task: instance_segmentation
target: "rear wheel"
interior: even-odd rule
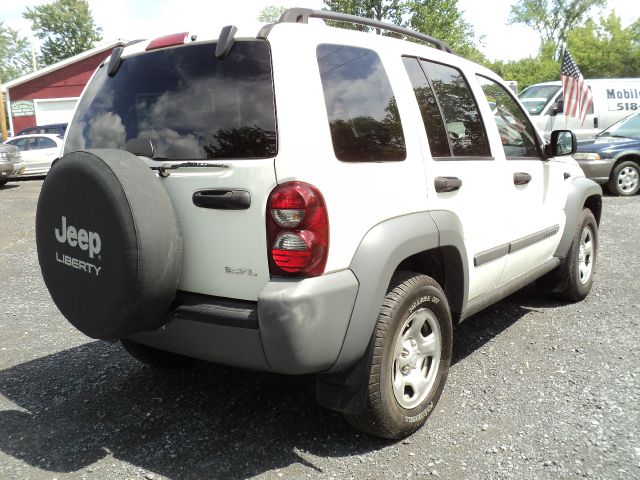
[[[193,361],[191,358],[170,352],[157,349],[131,340],[121,339],[120,342],[128,353],[137,360],[147,365],[161,369],[171,369],[185,366]]]
[[[628,160],[618,163],[612,171],[608,184],[608,188],[612,194],[622,196],[630,196],[636,194],[640,188],[640,168],[637,162]]]
[[[358,429],[375,436],[392,439],[404,438],[420,428],[432,412],[442,392],[451,362],[452,342],[452,329],[451,316],[446,298],[440,286],[430,277],[409,272],[401,272],[395,276],[379,314],[377,323],[366,395],[366,407],[361,413],[344,415],[348,422]]]

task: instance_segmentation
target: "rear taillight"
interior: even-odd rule
[[[326,206],[322,195],[314,186],[301,182],[290,182],[278,186],[272,191],[267,204],[267,227],[270,275],[306,277],[318,276],[324,272],[328,254],[329,240],[329,226]]]

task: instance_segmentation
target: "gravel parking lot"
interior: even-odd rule
[[[54,307],[40,276],[34,241],[34,215],[41,179],[10,183],[0,190],[0,404],[0,479],[204,479],[278,478],[361,479],[419,478],[468,479],[640,478],[640,256],[640,198],[605,197],[595,286],[587,300],[570,306],[544,298],[529,287],[466,321],[455,331],[453,364],[445,392],[427,426],[403,442],[388,443],[352,431],[339,415],[315,405],[313,377],[283,377],[199,363],[187,370],[157,371],[143,366],[130,358],[120,345],[91,340],[72,328]]]

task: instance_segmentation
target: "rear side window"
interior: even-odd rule
[[[371,162],[404,160],[406,156],[405,142],[395,98],[389,81],[379,57],[374,51],[362,48],[329,44],[322,44],[317,47],[317,56],[334,151],[337,159],[348,162]]]
[[[99,69],[82,98],[69,130],[64,152],[92,148],[113,148],[124,149],[129,140],[151,140],[155,150],[154,157],[172,160],[191,160],[246,158],[268,158],[276,155],[276,121],[269,45],[263,41],[236,41],[227,57],[219,60],[215,55],[216,43],[206,43],[163,49],[125,58],[115,76],[108,77],[105,66]]]
[[[405,64],[413,85],[415,94],[420,107],[434,157],[477,157],[491,157],[488,141],[478,108],[466,79],[460,71],[454,67],[420,59],[419,64],[423,72],[422,80],[419,71],[414,64],[418,59],[405,58]],[[446,137],[442,137],[443,133],[440,123],[443,119]],[[448,143],[449,153],[445,147],[445,138]]]
[[[44,137],[38,137],[38,149],[41,149],[54,148],[57,146],[55,142],[51,139]]]
[[[420,65],[418,60],[414,58],[404,57],[403,61],[413,87],[414,93],[416,97],[427,134],[432,157],[447,157],[451,156],[451,151],[449,143],[447,139],[447,132],[433,91]]]

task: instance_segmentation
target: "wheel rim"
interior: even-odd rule
[[[392,375],[393,391],[397,402],[405,409],[415,408],[425,399],[434,386],[439,368],[441,354],[442,338],[439,324],[434,314],[429,309],[419,309],[411,314],[404,324],[397,338],[393,356]]]
[[[584,286],[590,279],[592,274],[593,268],[594,251],[595,251],[594,245],[593,232],[590,226],[586,226],[582,231],[580,243],[579,256],[579,263],[578,267],[579,273],[579,280]]]
[[[631,166],[627,166],[620,170],[617,179],[617,184],[620,191],[625,193],[633,191],[638,187],[639,177],[638,170]]]

